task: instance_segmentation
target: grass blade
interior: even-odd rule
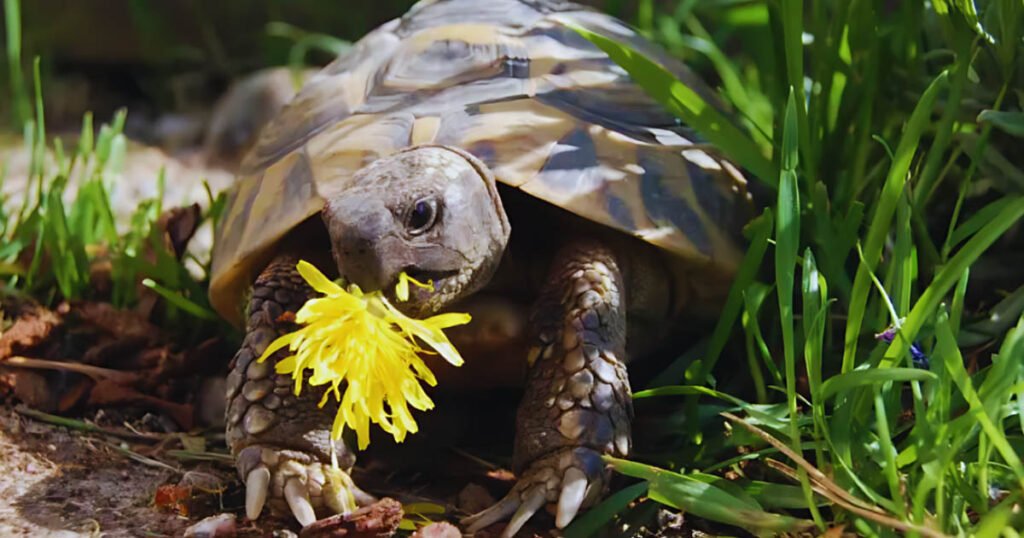
[[[768,534],[782,532],[796,532],[813,528],[813,523],[806,520],[765,512],[758,506],[735,496],[722,489],[695,478],[640,463],[609,457],[604,458],[619,473],[646,480],[648,484],[648,495],[651,499],[671,507],[714,521],[746,529],[759,534]]]
[[[925,381],[933,381],[939,378],[930,371],[914,368],[890,368],[882,369],[872,368],[839,374],[831,377],[822,383],[820,393],[821,399],[826,400],[841,392],[848,391],[856,388],[894,382]]]
[[[871,283],[871,273],[878,262],[884,242],[890,231],[890,227],[899,197],[903,191],[913,156],[930,117],[933,106],[940,89],[945,85],[947,76],[945,72],[935,78],[922,95],[906,125],[872,219],[867,235],[864,251],[864,262],[858,266],[851,295],[845,337],[842,364],[842,372],[850,372],[854,366],[862,322],[865,315]]]
[[[1002,428],[998,427],[988,412],[963,365],[963,359],[949,325],[947,316],[943,315],[938,319],[937,330],[938,344],[936,348],[936,355],[943,363],[957,387],[969,405],[969,416],[978,422],[990,441],[1013,471],[1018,481],[1018,487],[1024,488],[1024,467],[1019,456],[1007,440]],[[1006,363],[1010,360],[1007,356]]]
[[[564,531],[564,538],[585,538],[593,536],[617,514],[623,510],[632,502],[648,491],[648,484],[644,481],[622,489],[608,497],[575,520]]]
[[[689,125],[732,159],[769,185],[773,185],[774,168],[771,163],[761,152],[757,144],[738,128],[732,121],[716,108],[708,103],[696,92],[684,84],[662,66],[647,58],[627,45],[575,25],[570,25],[573,29],[600,48],[614,61],[629,73],[633,80],[668,110]]]
[[[885,363],[889,366],[900,361],[907,353],[918,332],[931,314],[935,312],[943,298],[969,266],[975,262],[988,248],[1024,215],[1024,197],[1014,196],[995,202],[1005,204],[1000,212],[962,247],[936,275],[931,283],[923,292],[885,353]]]

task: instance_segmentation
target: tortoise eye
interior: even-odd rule
[[[435,223],[437,212],[437,205],[435,199],[421,199],[414,204],[407,218],[407,226],[409,233],[416,235],[420,234],[428,230]]]

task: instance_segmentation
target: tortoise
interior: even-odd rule
[[[468,359],[462,368],[433,365],[443,387],[517,385],[524,389],[515,424],[513,466],[519,480],[503,500],[463,521],[471,531],[511,518],[503,533],[510,537],[546,503],[557,503],[555,523],[561,529],[602,496],[609,477],[600,456],[630,454],[632,405],[626,361],[651,355],[682,326],[714,311],[727,290],[744,248],[738,232],[751,213],[744,175],[650,97],[620,67],[572,28],[580,27],[628,44],[658,62],[713,104],[715,95],[689,69],[615,18],[562,0],[423,0],[402,17],[383,24],[314,76],[261,134],[244,161],[217,230],[211,273],[210,303],[227,319],[246,328],[243,343],[232,361],[227,384],[226,436],[246,489],[246,515],[257,519],[265,506],[291,514],[304,526],[328,512],[323,495],[332,413],[318,408],[318,391],[292,395],[292,379],[255,360],[275,337],[294,328],[287,313],[296,311],[313,293],[295,270],[299,258],[367,290],[393,290],[400,272],[435,283],[435,291],[417,290],[402,309],[414,316],[449,310],[471,312],[475,321],[451,338]],[[340,446],[342,467],[350,469],[355,460],[351,450]]]

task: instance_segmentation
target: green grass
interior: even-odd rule
[[[208,304],[205,278],[197,279],[167,246],[159,221],[165,209],[163,202],[163,172],[154,178],[125,178],[129,181],[155,181],[158,185],[158,195],[142,201],[126,223],[117,223],[111,203],[111,194],[125,161],[127,142],[123,131],[127,115],[121,110],[110,124],[94,129],[91,114],[85,114],[76,148],[66,148],[61,138],[47,140],[39,59],[35,59],[33,73],[34,113],[23,120],[25,149],[31,157],[26,188],[20,200],[0,196],[0,288],[30,295],[50,307],[62,301],[102,300],[127,309],[139,304],[141,284],[164,299],[158,314],[163,325],[183,338],[185,344],[209,336],[213,330],[225,328]],[[7,59],[15,105],[19,110],[28,86],[21,72],[17,40],[18,20],[15,16],[7,19],[9,40],[14,40]],[[214,197],[207,188],[209,199],[202,220],[215,219],[223,205],[223,196]],[[101,280],[109,280],[109,286],[99,286],[97,267],[110,267]],[[19,1],[5,0],[6,13],[17,13]],[[78,186],[72,197],[67,188],[72,180]]]
[[[1022,9],[1018,1],[903,3],[847,1],[802,3],[783,0],[777,3],[683,2],[663,13],[644,1],[635,21],[643,32],[719,81],[719,89],[743,129],[722,129],[726,123],[664,69],[621,44],[580,32],[612,55],[648,92],[747,169],[751,177],[776,193],[774,201],[748,228],[749,249],[715,332],[636,397],[641,407],[645,399],[688,398],[684,416],[666,420],[664,435],[678,437],[672,449],[636,454],[637,462],[609,461],[620,473],[647,480],[649,499],[762,535],[780,530],[764,521],[797,530],[811,522],[822,530],[839,525],[866,536],[941,535],[1015,536],[1024,523],[1018,509],[1024,490],[1020,453],[1024,446],[1024,277],[976,282],[971,268],[1013,263],[1009,251],[1024,217],[1019,148],[1024,147]],[[644,503],[628,507],[614,495],[571,529],[574,534],[612,519],[628,523]],[[757,504],[744,490],[765,481],[773,487],[795,487],[788,506]],[[707,495],[693,487],[711,471],[731,473],[730,487]],[[743,517],[713,509],[738,503],[754,514]],[[913,364],[911,346],[927,355],[930,364]],[[743,416],[724,429],[723,410]],[[725,361],[748,365],[750,371],[735,375],[736,363],[721,371]],[[872,337],[890,328],[891,342]],[[792,518],[787,520],[764,519],[768,513]]]
[[[652,61],[617,43],[586,32],[656,98],[738,163],[769,193],[771,201],[746,228],[747,252],[714,331],[635,395],[639,417],[659,430],[661,444],[640,446],[632,461],[608,459],[616,472],[640,480],[612,494],[567,529],[567,536],[613,535],[651,519],[654,505],[668,505],[703,520],[761,535],[841,526],[864,536],[920,535],[1016,536],[1024,524],[1019,508],[1024,485],[1024,278],[984,276],[1013,262],[1024,215],[1024,172],[1019,148],[1024,146],[1024,5],[1018,0],[899,2],[864,0],[749,2],[725,0],[636,3],[608,0],[606,9],[635,23],[643,33],[709,76],[732,109],[723,115]],[[164,298],[164,322],[186,334],[199,334],[213,320],[204,289],[164,247],[155,225],[164,208],[159,196],[142,204],[126,228],[116,226],[109,201],[110,179],[124,160],[123,114],[95,133],[88,115],[75,149],[46,139],[37,63],[34,103],[22,78],[18,0],[4,0],[11,102],[33,160],[30,196],[0,203],[0,272],[7,286],[28,292],[50,304],[66,299],[108,299],[121,306],[135,305],[141,284]],[[289,51],[279,59],[299,66],[312,51],[339,51],[347,42],[279,23],[265,29]],[[110,297],[95,297],[89,274],[100,253],[112,263]],[[65,196],[67,179],[85,177],[74,199]],[[656,403],[679,409],[668,416],[644,415]],[[212,196],[206,218],[216,218],[221,202]],[[43,156],[48,142],[56,160],[47,169]],[[142,2],[138,16],[160,26]],[[919,349],[929,363],[912,360]],[[889,330],[892,342],[874,337]]]

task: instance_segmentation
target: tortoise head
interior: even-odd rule
[[[377,160],[361,169],[344,189],[329,195],[322,214],[332,243],[332,251],[341,276],[368,291],[384,289],[390,297],[402,271],[422,282],[433,280],[434,292],[412,287],[409,302],[396,304],[409,314],[420,315],[435,312],[447,305],[478,290],[489,281],[503,254],[511,230],[498,193],[494,176],[482,162],[462,150],[445,146],[417,146]]]

